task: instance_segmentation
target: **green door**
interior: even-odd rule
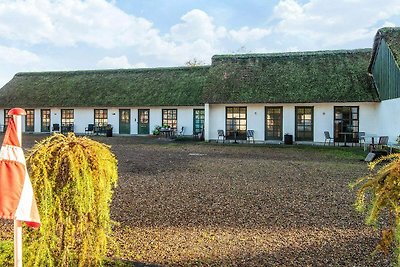
[[[150,110],[148,109],[139,109],[138,112],[138,134],[149,134],[149,116]]]
[[[119,133],[122,134],[130,134],[130,109],[120,109],[119,112]]]

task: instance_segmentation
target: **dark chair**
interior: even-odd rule
[[[250,141],[251,138],[253,141],[253,143],[255,143],[254,134],[254,130],[247,130],[247,141]]]
[[[85,134],[94,134],[94,124],[88,124],[88,127],[85,128]]]
[[[365,148],[365,141],[366,143],[365,137],[366,133],[364,132],[358,132],[357,138],[357,142],[358,141],[360,148],[363,143],[364,145]]]
[[[218,136],[217,143],[218,143],[221,136],[223,142],[223,144],[226,138],[225,133],[224,135],[224,130],[217,130]]]
[[[333,141],[333,145],[335,146],[335,142],[333,137],[330,137],[330,135],[329,131],[324,131],[325,141],[324,140],[324,145],[325,147],[327,140],[328,142],[329,147],[330,146],[331,141]]]
[[[185,128],[183,127],[181,127],[181,129],[178,134],[178,136],[183,136],[184,134]]]
[[[53,124],[52,131],[53,132],[60,132],[60,125],[58,124]]]
[[[380,136],[378,142],[379,143],[374,144],[370,144],[370,151],[373,150],[379,149],[383,149],[385,145],[386,147],[388,144],[389,137],[387,136]]]

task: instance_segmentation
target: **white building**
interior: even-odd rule
[[[214,56],[210,66],[194,67],[56,72],[19,73],[0,90],[0,122],[7,124],[7,109],[18,106],[27,110],[24,125],[24,132],[51,132],[54,126],[60,125],[62,130],[83,133],[90,124],[100,126],[112,125],[114,134],[150,134],[158,126],[167,125],[178,130],[184,127],[186,135],[203,132],[206,140],[217,140],[217,130],[223,130],[228,139],[245,139],[247,130],[254,130],[256,142],[270,142],[282,141],[285,134],[291,134],[296,142],[325,142],[324,131],[329,131],[337,141],[344,141],[343,132],[353,133],[346,136],[349,141],[357,141],[359,132],[387,135],[393,142],[400,133],[400,124],[397,116],[400,110],[400,28],[384,28],[378,31],[372,49],[262,54],[226,55]]]

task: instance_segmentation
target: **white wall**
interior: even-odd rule
[[[325,139],[323,131],[329,131],[333,136],[334,106],[359,106],[359,121],[360,131],[364,131],[368,133],[372,133],[377,130],[376,119],[375,113],[378,103],[350,103],[304,103],[288,104],[236,104],[232,105],[218,104],[210,104],[209,140],[214,140],[218,139],[217,130],[221,129],[225,131],[225,110],[227,106],[247,106],[247,129],[251,129],[255,130],[255,141],[264,142],[265,138],[265,107],[269,107],[278,106],[283,107],[283,134],[287,133],[290,134],[295,135],[295,106],[310,106],[314,107],[314,142],[324,142]]]
[[[155,127],[162,125],[162,109],[177,109],[177,116],[178,120],[177,125],[179,131],[183,127],[185,128],[184,133],[186,135],[192,135],[193,131],[193,109],[201,109],[205,107],[201,106],[197,106],[193,107],[185,106],[170,106],[166,107],[150,107],[120,108],[123,109],[130,109],[131,113],[131,134],[138,134],[138,109],[150,109],[150,135]],[[81,108],[67,107],[64,109],[74,109],[74,129],[75,133],[82,134],[85,132],[85,128],[90,124],[94,123],[94,109],[99,108]],[[119,108],[108,108],[108,123],[112,125],[114,135],[119,133]],[[50,121],[51,129],[53,124],[61,124],[61,108],[50,108]],[[35,110],[35,132],[40,134],[41,130],[41,108]],[[4,124],[4,109],[0,109],[0,124]],[[25,120],[23,117],[23,129],[24,131]]]
[[[382,101],[379,106],[378,104],[376,115],[376,134],[381,136],[385,135],[389,136],[389,142],[396,142],[397,136],[400,136],[400,97],[395,99],[387,100]]]

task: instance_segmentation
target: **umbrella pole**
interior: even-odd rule
[[[22,222],[17,220],[14,220],[14,267],[22,267]],[[18,116],[14,115],[13,117],[16,125],[18,140],[22,148],[22,116]]]

